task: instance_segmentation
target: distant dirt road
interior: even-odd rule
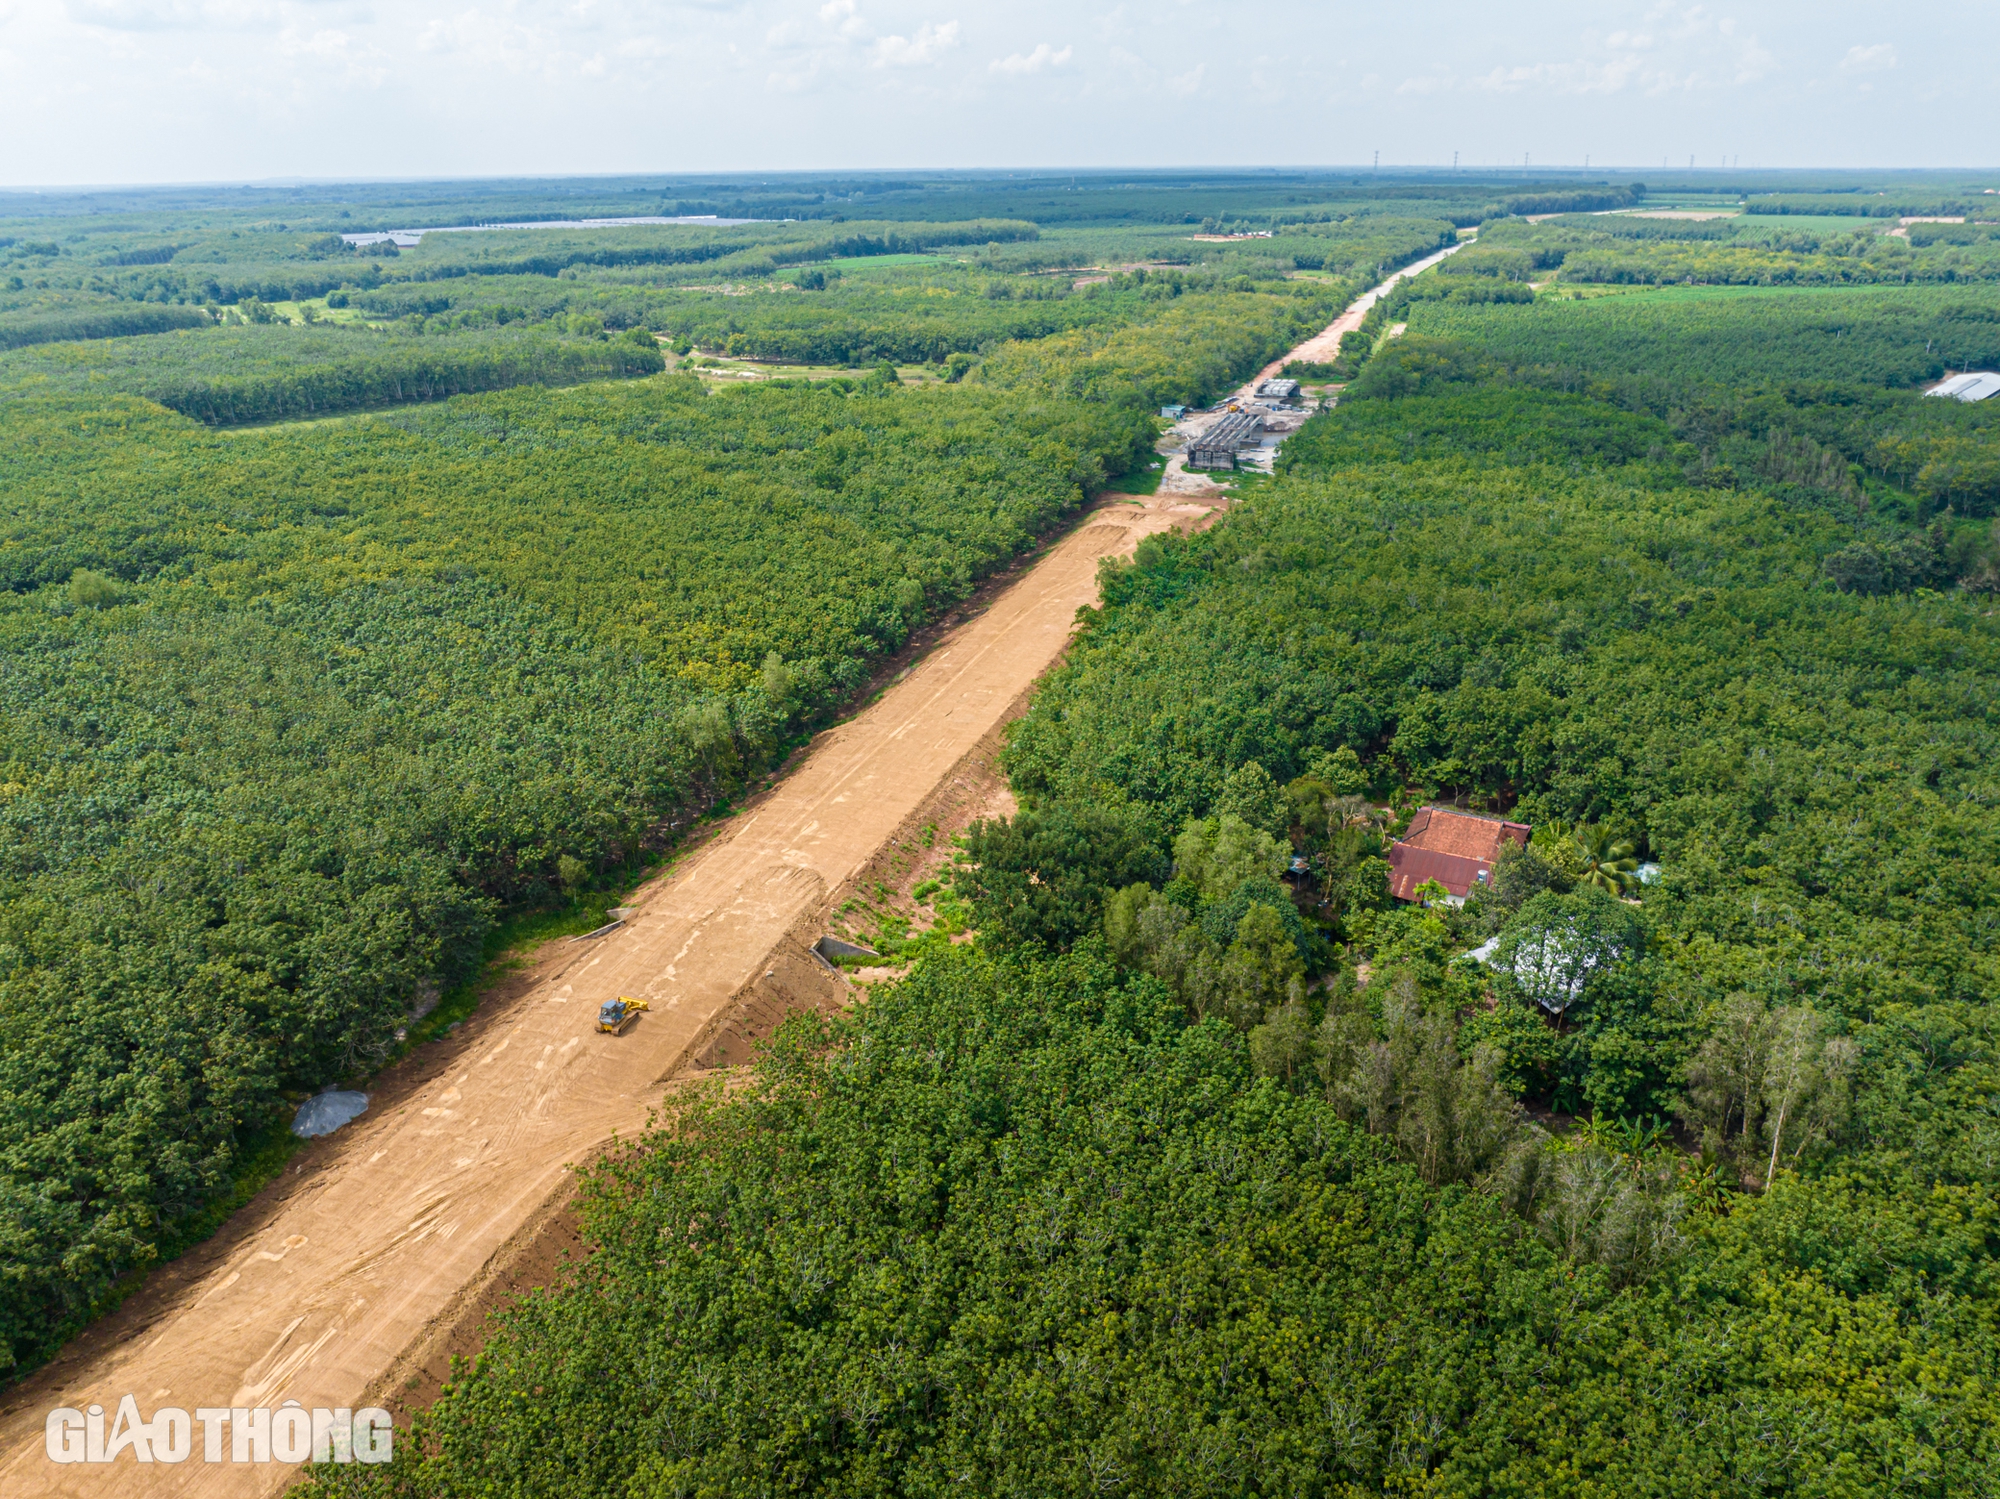
[[[1348,332],[1357,329],[1372,307],[1401,280],[1418,275],[1472,242],[1466,239],[1404,267],[1355,300],[1328,327],[1268,365],[1242,387],[1239,394],[1245,398],[1250,397],[1262,381],[1277,376],[1285,364],[1293,361],[1330,362],[1337,354],[1341,338]]]
[[[807,950],[833,893],[881,847],[1065,647],[1078,608],[1095,602],[1098,560],[1131,552],[1144,536],[1208,516],[1165,495],[1147,504],[1103,506],[978,615],[945,636],[906,676],[854,719],[818,737],[796,769],[681,865],[639,892],[634,919],[609,936],[569,947],[514,999],[482,1008],[448,1066],[376,1101],[369,1113],[324,1144],[311,1177],[253,1228],[226,1228],[206,1274],[160,1272],[113,1321],[123,1340],[90,1337],[9,1397],[0,1429],[0,1493],[14,1499],[43,1495],[270,1495],[296,1478],[290,1465],[204,1463],[199,1427],[189,1462],[54,1465],[43,1454],[43,1420],[52,1407],[101,1404],[109,1415],[128,1392],[148,1416],[160,1406],[360,1406],[409,1348],[565,1182],[565,1165],[589,1160],[615,1133],[634,1135],[674,1074],[724,1044],[732,1016],[783,1005],[832,982]],[[654,1008],[621,1038],[595,1032],[598,1003],[621,994],[648,997]]]

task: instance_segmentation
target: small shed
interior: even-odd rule
[[[1170,404],[1160,407],[1160,416],[1164,419],[1177,421],[1187,414],[1188,406],[1177,404]]]

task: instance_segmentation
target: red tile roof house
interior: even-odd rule
[[[1447,888],[1451,904],[1461,903],[1472,889],[1490,881],[1494,863],[1509,842],[1525,847],[1530,837],[1530,825],[1442,807],[1424,807],[1414,813],[1404,837],[1392,843],[1389,856],[1391,893],[1399,900],[1415,902],[1419,886],[1434,880]]]

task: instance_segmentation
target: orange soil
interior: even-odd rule
[[[297,1473],[283,1464],[161,1464],[53,1465],[42,1451],[45,1412],[134,1396],[148,1415],[160,1406],[362,1406],[436,1379],[450,1333],[575,1246],[562,1214],[571,1164],[593,1158],[616,1133],[630,1139],[677,1076],[742,1059],[748,1040],[790,1006],[844,1002],[847,991],[808,950],[844,889],[941,796],[1067,643],[1078,608],[1095,603],[1099,558],[1130,553],[1145,535],[1207,520],[1208,508],[1161,495],[1145,505],[1106,504],[852,720],[820,735],[792,771],[675,868],[639,891],[629,923],[601,939],[556,946],[457,1035],[377,1091],[368,1114],[311,1150],[293,1175],[196,1254],[157,1273],[126,1308],[8,1396],[0,1427],[0,1491],[15,1499],[44,1495],[269,1495]],[[595,1031],[598,1003],[621,994],[646,997],[653,1007],[619,1038]]]

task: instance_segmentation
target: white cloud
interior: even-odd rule
[[[773,71],[766,76],[766,88],[773,92],[795,94],[805,91],[819,74],[820,62],[817,57],[807,59],[804,65],[785,70]]]
[[[989,63],[989,72],[1015,75],[1032,74],[1050,67],[1062,67],[1072,59],[1073,48],[1067,45],[1057,52],[1047,42],[1039,43],[1029,54],[1016,53]]]
[[[189,29],[234,29],[274,19],[280,7],[255,0],[67,0],[62,9],[67,18],[78,24],[119,31],[143,31]]]
[[[1093,162],[1366,161],[1377,144],[1388,162],[1495,156],[1638,162],[1711,144],[1758,166],[1977,162],[1977,133],[1944,139],[1929,130],[1942,111],[1978,109],[2000,38],[2000,5],[1961,3],[1890,11],[1855,0],[1753,5],[1744,0],[1554,0],[1511,10],[1445,5],[1413,55],[1399,14],[1302,0],[1264,0],[1248,32],[1239,8],[1110,0],[1085,12],[1054,0],[1015,0],[977,12],[940,0],[141,0],[0,0],[0,184],[250,177],[546,173]],[[1161,132],[1152,107],[1222,99],[1283,108],[1299,127],[1258,146],[1225,129]],[[993,93],[1052,92],[998,133],[979,111],[938,109],[940,91],[981,82]],[[356,113],[352,100],[371,87],[392,94],[396,109]]]
[[[1706,37],[1711,31],[1721,38],[1720,50],[1729,55],[1724,65],[1732,81],[1741,84],[1759,81],[1770,71],[1774,58],[1754,34],[1739,34],[1737,20],[1728,17],[1711,21],[1703,6],[1696,6],[1685,13],[1679,35],[1684,38]],[[1719,80],[1709,72],[1698,67],[1687,76],[1689,86],[1710,86]],[[1654,92],[1663,92],[1663,88],[1655,87]]]
[[[1751,37],[1740,51],[1734,80],[1739,83],[1750,83],[1762,79],[1771,69],[1774,60],[1773,55],[1759,44],[1756,38]]]
[[[307,60],[307,67],[333,65],[343,67],[349,80],[379,86],[389,77],[388,58],[381,50],[371,45],[359,44],[344,30],[322,28],[309,32],[288,26],[278,34],[276,48],[281,57]]]
[[[1524,90],[1565,94],[1612,94],[1623,90],[1639,71],[1638,59],[1630,57],[1621,57],[1602,63],[1585,60],[1556,63],[1545,63],[1494,69],[1479,81],[1479,88],[1495,92],[1518,92]]]
[[[1734,18],[1713,16],[1700,5],[1675,13],[1659,8],[1648,19],[1662,23],[1663,35],[1652,31],[1614,30],[1593,44],[1587,34],[1582,56],[1497,66],[1470,82],[1472,92],[1530,96],[1605,97],[1636,92],[1652,97],[1754,83],[1770,73],[1776,60],[1756,35],[1745,32]],[[1419,76],[1400,86],[1398,93],[1440,92],[1446,83],[1435,76]]]
[[[942,53],[956,46],[959,27],[958,21],[951,21],[937,26],[925,22],[913,39],[894,34],[880,38],[874,46],[874,66],[879,67],[905,67],[935,64]]]
[[[820,19],[826,24],[836,26],[842,35],[854,36],[866,29],[866,21],[858,14],[856,0],[827,0],[819,9]]]
[[[433,20],[417,38],[418,48],[427,52],[462,53],[478,66],[499,66],[515,72],[540,69],[556,62],[558,50],[552,39],[507,17],[490,15],[473,8],[448,19]]]
[[[307,36],[292,28],[287,28],[279,37],[279,51],[286,56],[309,55],[332,60],[345,60],[350,54],[350,39],[346,33],[331,29],[322,29]]]

